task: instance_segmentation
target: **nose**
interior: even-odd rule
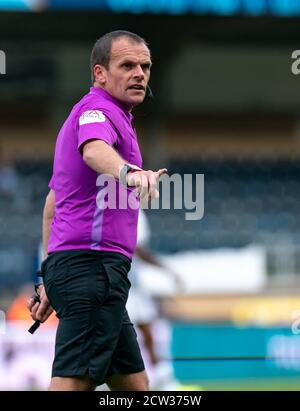
[[[142,65],[137,65],[135,69],[134,76],[134,77],[143,78],[144,78],[144,72],[141,66]]]

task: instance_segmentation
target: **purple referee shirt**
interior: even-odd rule
[[[92,87],[89,92],[76,104],[59,132],[56,143],[53,172],[49,187],[55,191],[55,216],[51,225],[48,252],[82,249],[117,252],[131,258],[136,246],[138,213],[138,199],[134,196],[135,207],[118,208],[119,192],[126,197],[133,191],[115,182],[115,191],[117,195],[116,207],[105,207],[104,204],[107,199],[106,186],[99,183],[99,174],[91,169],[84,161],[82,157],[82,147],[89,140],[98,139],[104,141],[111,146],[129,163],[142,167],[142,160],[135,130],[132,123],[134,117],[121,104],[103,89]]]

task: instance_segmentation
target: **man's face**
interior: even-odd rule
[[[137,43],[125,37],[121,37],[113,42],[111,50],[109,67],[107,70],[102,66],[95,66],[95,83],[107,91],[111,95],[122,103],[130,110],[135,106],[141,104],[145,98],[146,90],[150,75],[151,60],[149,48],[143,43]]]

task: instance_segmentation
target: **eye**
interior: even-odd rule
[[[150,70],[151,64],[149,63],[145,63],[147,64],[143,64],[142,67],[142,68],[144,71],[149,70]]]
[[[132,63],[127,62],[122,65],[124,68],[129,70],[132,69],[133,66]]]

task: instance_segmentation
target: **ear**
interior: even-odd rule
[[[97,64],[96,64],[93,69],[93,71],[95,82],[96,82],[103,86],[106,82],[106,70],[104,66]]]

